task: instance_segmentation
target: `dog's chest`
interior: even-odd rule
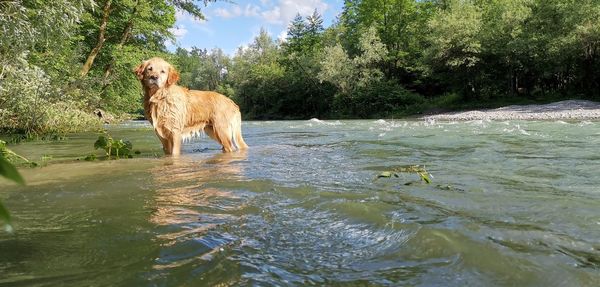
[[[146,116],[160,136],[166,136],[166,133],[181,132],[184,127],[186,115],[186,105],[185,98],[177,94],[170,94],[167,92],[157,91],[147,102]]]

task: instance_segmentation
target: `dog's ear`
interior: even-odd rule
[[[169,75],[167,81],[167,86],[170,86],[176,83],[179,79],[179,73],[171,66],[169,69]]]
[[[135,68],[133,72],[134,72],[139,80],[142,80],[143,78],[143,74],[148,62],[149,61],[143,61],[139,66]]]

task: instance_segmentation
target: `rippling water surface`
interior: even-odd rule
[[[600,286],[600,122],[477,122],[375,121],[315,121],[245,122],[243,131],[251,149],[244,153],[221,154],[217,145],[205,138],[186,144],[181,159],[161,158],[161,146],[148,124],[135,122],[109,128],[113,137],[130,139],[141,155],[129,160],[85,162],[74,160],[91,152],[95,134],[74,135],[61,142],[35,142],[12,146],[14,150],[33,159],[51,155],[51,162],[40,168],[21,170],[28,184],[22,188],[0,180],[0,198],[12,212],[15,233],[0,232],[0,285],[13,286],[331,286],[407,286]],[[401,174],[399,178],[373,179],[383,171],[414,164],[424,165],[433,176],[431,184],[422,183],[415,174]]]

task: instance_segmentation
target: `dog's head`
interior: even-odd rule
[[[145,61],[137,67],[134,71],[138,78],[144,86],[152,88],[161,88],[168,87],[176,83],[179,79],[179,75],[172,65],[167,62],[161,58],[153,58]]]

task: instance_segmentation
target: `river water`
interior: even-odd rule
[[[133,159],[88,162],[75,159],[91,153],[97,134],[77,134],[63,141],[22,143],[11,149],[38,162],[43,155],[49,161],[39,168],[21,169],[28,185],[22,187],[0,180],[0,197],[12,214],[15,233],[0,232],[0,286],[307,286],[600,286],[600,122],[508,121],[435,122],[394,120],[334,121],[244,122],[244,135],[251,148],[245,153],[221,154],[218,146],[205,137],[186,144],[181,159],[164,158],[152,128],[142,121],[107,127],[114,138],[128,138],[141,153]],[[423,165],[433,177],[428,185],[415,174],[401,173],[398,177],[375,179],[379,173],[408,165]]]

